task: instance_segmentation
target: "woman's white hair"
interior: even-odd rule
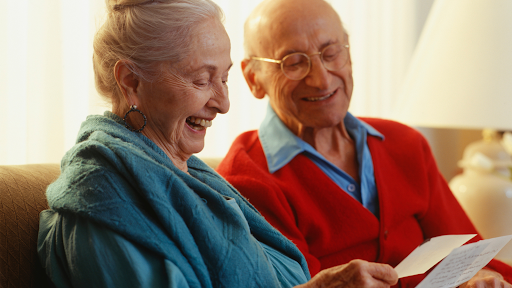
[[[197,23],[210,19],[216,19],[223,23],[224,15],[220,7],[210,0],[106,0],[108,15],[105,22],[96,33],[94,40],[93,62],[96,88],[100,94],[111,103],[119,101],[121,96],[114,74],[114,68],[117,61],[126,60],[131,70],[138,76],[147,81],[153,81],[160,72],[162,63],[177,63],[186,58],[193,47],[190,47],[191,36]]]

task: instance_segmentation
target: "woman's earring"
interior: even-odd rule
[[[132,105],[130,108],[130,109],[125,115],[123,119],[124,123],[125,123],[125,127],[131,131],[137,132],[141,132],[145,127],[147,123],[147,119],[145,115],[139,110],[138,110],[136,105]],[[137,129],[133,128],[126,120],[129,113],[133,112],[135,111],[141,114],[143,118],[144,122],[143,126],[141,128]]]

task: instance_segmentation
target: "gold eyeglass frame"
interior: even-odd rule
[[[254,60],[268,62],[278,64],[280,65],[282,73],[288,78],[292,80],[300,80],[306,77],[309,73],[312,64],[311,57],[316,55],[320,55],[320,59],[324,67],[325,68],[330,71],[334,71],[329,69],[325,66],[322,55],[326,49],[330,47],[335,45],[339,45],[343,48],[349,49],[350,45],[346,44],[339,44],[335,43],[329,45],[325,47],[320,51],[309,55],[305,53],[301,52],[296,52],[289,54],[285,56],[280,60],[268,58],[260,57],[258,57],[254,56],[249,59]],[[283,63],[287,58],[297,54],[305,55],[307,59],[309,64],[306,73],[301,78],[297,79],[290,78],[284,71]],[[339,69],[343,68],[346,64],[348,60],[349,57],[347,57],[346,61]]]

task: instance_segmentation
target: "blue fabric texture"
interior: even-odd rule
[[[367,142],[367,134],[384,139],[383,135],[370,125],[358,119],[348,112],[344,120],[345,127],[355,143],[358,158],[360,182],[355,181],[352,177],[329,161],[312,146],[291,132],[280,119],[270,105],[268,105],[266,116],[258,131],[258,135],[267,161],[269,172],[274,173],[287,164],[298,154],[303,153],[329,177],[333,181],[342,189],[357,200],[377,217],[379,217],[379,210],[378,195],[375,182],[373,163]]]
[[[135,244],[116,233],[88,219],[68,213],[64,216],[52,210],[46,210],[41,213],[40,230],[40,235],[46,235],[45,239],[40,239],[39,247],[44,248],[39,252],[43,257],[46,270],[51,277],[55,288],[71,287],[78,288],[101,287],[138,287],[167,288],[185,288],[190,287],[180,269],[171,262],[148,250]]]
[[[307,279],[299,263],[293,260],[282,253],[275,249],[270,246],[260,242],[260,244],[264,250],[265,253],[274,270],[282,288],[290,288],[301,284],[307,282]],[[227,201],[242,215],[243,215],[234,198],[231,198]]]
[[[276,230],[226,181],[197,157],[192,156],[188,161],[189,175],[175,167],[162,150],[142,134],[127,130],[118,116],[107,111],[104,116],[89,116],[82,125],[75,145],[64,157],[61,163],[61,176],[46,190],[50,209],[62,215],[71,214],[94,222],[109,229],[135,244],[165,259],[169,265],[177,267],[186,280],[189,287],[279,287],[279,282],[258,241],[270,246],[299,263],[308,280],[310,276],[305,259],[295,245]],[[48,262],[46,251],[56,245],[59,240],[47,236],[51,228],[39,234],[39,252],[44,267]],[[235,199],[244,217],[226,201],[225,196]],[[51,274],[51,267],[46,267],[50,278],[66,276]],[[249,232],[245,220],[249,225]]]

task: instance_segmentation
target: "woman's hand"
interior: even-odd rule
[[[482,269],[476,273],[469,281],[459,286],[461,288],[512,288],[512,285],[507,282],[503,279],[502,275],[494,271],[485,269]]]
[[[323,288],[340,287],[346,288],[355,287],[361,288],[368,287],[389,287],[397,283],[398,279],[398,275],[391,266],[386,264],[374,263],[356,259],[351,261],[347,264],[341,265],[327,269],[321,271],[307,283],[295,287],[298,288],[315,288],[319,287]]]

